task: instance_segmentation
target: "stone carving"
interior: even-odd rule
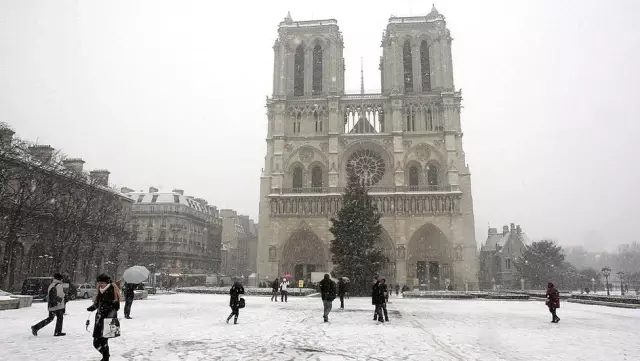
[[[455,260],[458,261],[462,261],[463,259],[463,249],[462,245],[456,245],[454,250],[455,252]]]
[[[454,171],[458,170],[455,164],[455,160],[451,160],[449,164],[449,168],[450,170],[454,170]]]
[[[400,161],[399,160],[396,164],[395,172],[396,171],[402,171],[403,169],[402,170],[402,165]]]
[[[337,172],[337,168],[335,162],[332,162],[331,165],[330,171],[335,172]]]
[[[314,156],[314,151],[310,148],[301,148],[299,152],[299,157],[302,162],[307,163],[311,162],[313,160]]]
[[[273,262],[276,261],[276,247],[274,246],[270,246],[269,249],[269,261]]]
[[[423,162],[429,159],[430,154],[428,146],[426,144],[422,143],[417,146],[415,151],[417,159],[422,162]]]
[[[329,144],[326,142],[322,142],[324,143],[320,143],[320,145],[319,145],[322,152],[325,153],[327,152],[329,148]]]
[[[403,140],[403,145],[405,149],[409,149],[411,147],[412,143],[413,142],[409,140],[405,140],[404,142]]]
[[[442,147],[442,146],[444,142],[441,140],[434,140],[434,142],[433,142],[436,147]]]
[[[393,138],[385,138],[383,141],[384,146],[388,148],[392,148],[393,146]]]
[[[347,139],[343,138],[340,138],[339,141],[340,147],[344,149],[345,148],[348,146],[348,142]]]
[[[290,143],[285,143],[284,148],[287,152],[291,152],[293,149],[293,145]]]
[[[397,258],[400,260],[404,260],[406,256],[405,254],[406,250],[405,251],[405,246],[401,244],[397,246]]]

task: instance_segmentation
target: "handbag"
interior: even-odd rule
[[[119,337],[121,334],[120,325],[119,321],[117,317],[103,319],[103,323],[102,338],[112,338]]]
[[[240,309],[245,307],[246,303],[245,304],[245,299],[243,298],[241,298],[239,299],[238,308],[240,308]]]

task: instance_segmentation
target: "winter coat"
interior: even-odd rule
[[[338,282],[337,286],[338,288],[338,295],[340,296],[344,296],[346,292],[346,284],[341,278]]]
[[[274,280],[271,285],[273,291],[276,292],[278,291],[279,286],[279,282],[278,280]]]
[[[48,301],[48,311],[52,312],[54,311],[61,310],[65,308],[65,295],[63,286],[62,281],[54,279],[52,283],[49,285],[47,293]]]
[[[329,279],[324,279],[319,282],[319,288],[321,293],[321,297],[323,301],[332,301],[335,299],[336,295],[336,284],[333,280]]]
[[[135,295],[135,292],[136,286],[137,285],[128,283],[124,286],[124,290],[123,292],[125,299],[134,299]]]
[[[559,308],[560,308],[560,301],[559,294],[558,290],[554,287],[551,287],[547,288],[546,298],[547,298],[546,304],[548,307]]]
[[[385,303],[388,296],[388,287],[386,283],[384,284],[380,284],[380,292],[382,296],[383,300]]]
[[[244,294],[244,289],[242,285],[238,282],[237,282],[231,287],[230,292],[230,304],[229,304],[231,308],[235,308],[239,307],[239,302],[240,294]]]
[[[287,291],[289,285],[289,281],[288,280],[284,280],[286,281],[281,282],[280,287],[281,291]]]
[[[372,287],[372,304],[376,305],[385,303],[385,299],[380,282],[378,280]]]
[[[97,297],[95,303],[86,310],[90,312],[97,310],[95,318],[93,336],[95,338],[102,338],[102,334],[104,319],[117,317],[117,312],[120,308],[120,304],[116,297],[114,286],[110,283],[105,288],[97,290]]]

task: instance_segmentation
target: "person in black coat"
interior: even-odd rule
[[[277,302],[278,296],[279,284],[280,286],[278,277],[277,276],[271,285],[272,290],[272,294],[271,301],[273,301]]]
[[[93,345],[102,355],[102,361],[109,361],[110,355],[108,342],[108,338],[103,338],[103,327],[105,318],[117,318],[117,312],[120,308],[120,300],[121,302],[120,290],[116,283],[112,282],[110,277],[105,274],[101,274],[97,279],[97,288],[96,293],[93,299],[93,304],[86,310],[90,312],[97,311],[95,318],[93,334]]]
[[[324,322],[328,322],[328,316],[331,311],[332,307],[332,303],[336,296],[336,286],[335,282],[331,279],[329,274],[325,274],[323,280],[320,281],[319,286],[319,290],[320,290],[324,308],[323,316]]]
[[[346,292],[346,284],[343,278],[341,277],[338,282],[337,286],[338,290],[338,295],[340,299],[340,308],[343,309],[344,309],[344,299]]]
[[[375,307],[374,316],[374,321],[384,322],[382,311],[382,305],[384,302],[384,297],[382,289],[380,285],[380,281],[376,275],[374,284],[372,287],[372,303]]]
[[[234,324],[237,324],[239,314],[240,302],[240,295],[244,293],[244,289],[241,283],[236,281],[233,285],[230,290],[230,306],[232,311],[226,320],[227,324],[235,314],[234,320]]]
[[[135,291],[137,287],[137,285],[136,284],[126,283],[123,292],[125,300],[124,314],[126,319],[131,319],[130,315],[132,304],[134,300],[135,296]]]
[[[386,279],[382,278],[380,284],[380,291],[382,294],[383,303],[381,305],[382,311],[384,315],[385,322],[389,322],[388,314],[387,309],[388,295],[388,288],[386,284]]]

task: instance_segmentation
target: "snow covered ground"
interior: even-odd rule
[[[392,321],[379,326],[372,320],[373,313],[369,298],[352,298],[346,301],[346,310],[338,311],[339,301],[335,300],[329,323],[322,323],[322,305],[319,298],[290,298],[288,303],[271,303],[267,297],[247,297],[247,307],[241,311],[238,325],[226,324],[224,320],[229,312],[228,297],[218,295],[178,294],[152,296],[147,300],[135,301],[132,312],[133,320],[122,320],[122,337],[110,341],[112,360],[146,361],[169,360],[279,360],[501,360],[640,360],[640,310],[612,308],[563,302],[558,314],[562,319],[559,324],[550,324],[550,315],[541,301],[528,301],[392,299],[388,307]],[[84,326],[90,301],[80,300],[68,304],[64,330],[68,336],[57,338],[52,337],[54,323],[41,330],[38,337],[31,336],[29,326],[46,317],[45,304],[37,303],[31,308],[0,311],[0,360],[100,360],[100,356],[92,347],[92,339]]]

